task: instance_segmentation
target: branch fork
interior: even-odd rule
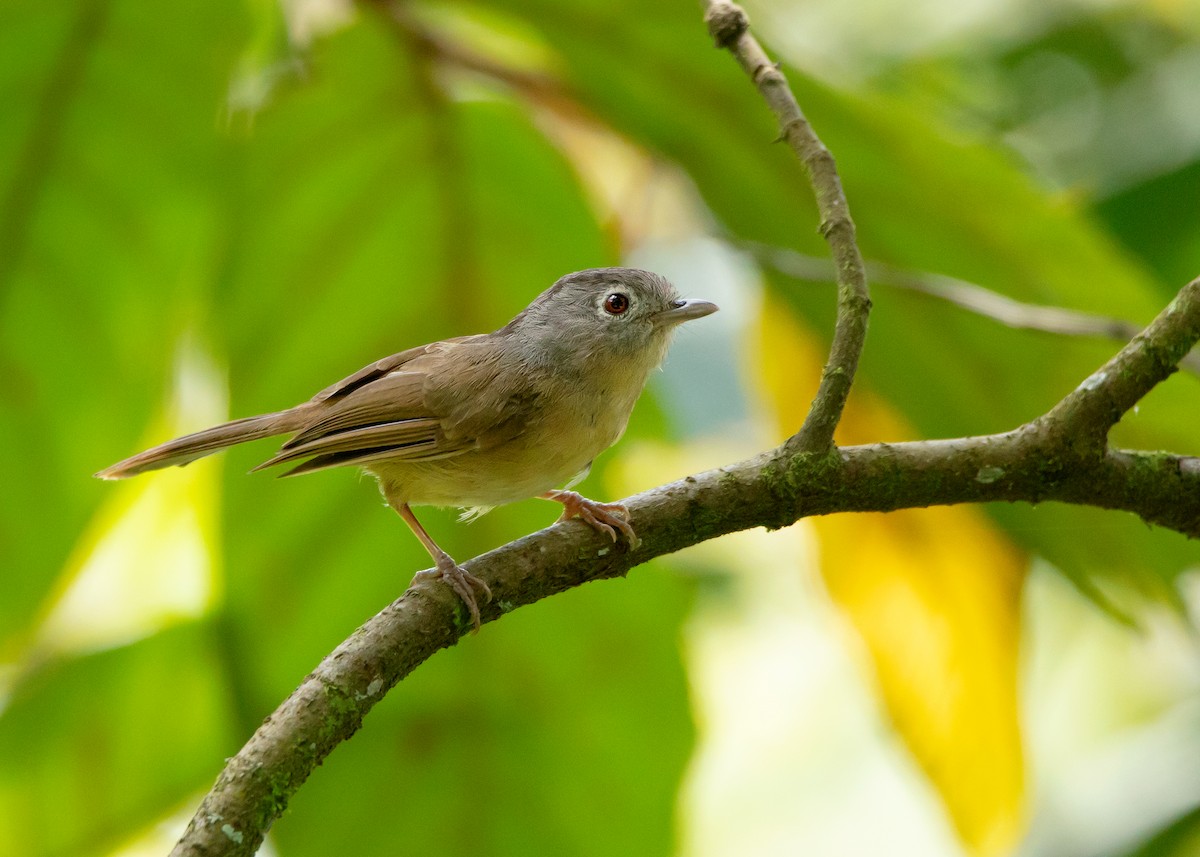
[[[706,20],[716,44],[734,54],[779,120],[782,136],[800,158],[814,187],[824,235],[836,264],[838,315],[829,357],[810,411],[798,432],[777,449],[637,495],[624,502],[644,540],[636,554],[589,529],[564,521],[463,564],[469,573],[485,581],[496,597],[480,610],[483,621],[591,580],[625,575],[636,564],[727,533],[762,526],[779,529],[807,516],[849,511],[879,511],[968,502],[1056,500],[1122,510],[1194,538],[1200,537],[1200,462],[1197,458],[1107,448],[1107,433],[1145,394],[1171,374],[1200,337],[1200,278],[1186,285],[1168,308],[1106,364],[1043,416],[1012,431],[992,436],[837,448],[832,439],[850,390],[865,338],[871,301],[853,224],[832,157],[802,114],[782,75],[749,32],[745,13],[731,2],[708,2]],[[468,633],[470,624],[455,625],[458,597],[444,587],[420,582],[362,626],[325,658],[228,763],[172,853],[176,855],[252,855],[295,791],[336,745],[352,736],[372,706],[422,662]]]

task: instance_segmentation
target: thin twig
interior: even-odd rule
[[[1090,445],[1095,450],[1103,450],[1109,430],[1155,386],[1175,372],[1179,363],[1200,337],[1200,315],[1191,310],[1200,302],[1200,276],[1183,288],[1167,307],[1140,333],[1116,355],[1086,379],[1042,418],[1041,422],[1054,428],[1073,448],[1081,450]]]
[[[838,334],[817,400],[801,432],[779,449],[649,491],[626,501],[643,542],[635,552],[616,546],[580,522],[563,522],[464,564],[490,587],[495,597],[482,611],[484,621],[591,580],[623,575],[642,562],[727,533],[760,526],[778,528],[807,516],[846,511],[882,511],[969,502],[1057,500],[1137,513],[1147,522],[1200,538],[1200,465],[1195,458],[1101,449],[1098,455],[1061,457],[1064,432],[1101,433],[1162,379],[1200,338],[1200,279],[1188,285],[1145,331],[1043,418],[1001,435],[840,449],[834,456],[806,454],[827,451],[861,348],[869,308],[860,258],[848,274],[847,254],[858,257],[844,201],[820,201],[837,179],[816,156],[814,182],[840,277]],[[356,732],[367,712],[397,683],[438,650],[454,644],[471,628],[457,596],[431,581],[417,585],[362,626],[318,666],[227,764],[173,851],[173,855],[252,855],[297,789],[333,749]],[[740,57],[749,55],[742,16],[742,30],[726,41]],[[774,76],[756,65],[755,82]],[[713,3],[709,9],[734,9],[727,3]],[[775,83],[768,100],[781,96]]]
[[[942,300],[981,316],[1013,328],[1067,336],[1101,338],[1124,343],[1129,342],[1142,328],[1131,321],[1058,307],[1026,303],[965,280],[936,273],[907,270],[879,262],[866,261],[866,271],[873,283],[916,293]],[[806,255],[793,250],[753,242],[733,240],[734,244],[752,255],[758,263],[794,278],[811,282],[827,282],[833,280],[835,272],[831,263],[826,258]],[[1200,354],[1190,353],[1179,362],[1179,367],[1200,376]]]
[[[830,352],[816,395],[801,429],[786,443],[787,451],[823,452],[833,448],[833,436],[851,388],[865,339],[871,305],[863,260],[856,242],[855,228],[833,157],[807,121],[777,64],[771,61],[748,29],[748,19],[741,8],[727,0],[707,0],[705,19],[715,43],[731,52],[754,83],[779,122],[782,137],[799,157],[812,185],[820,218],[820,231],[830,247],[835,266],[838,291],[838,313]]]
[[[579,522],[560,523],[465,563],[466,570],[486,582],[495,596],[481,611],[484,624],[505,613],[592,580],[620,576],[644,561],[732,532],[757,527],[780,528],[808,516],[850,511],[881,511],[973,502],[1055,500],[1135,513],[1148,523],[1200,538],[1200,462],[1195,457],[1111,450],[1092,456],[1062,457],[1063,432],[1089,428],[1096,413],[1106,421],[1170,374],[1169,361],[1187,352],[1200,338],[1200,280],[1190,282],[1145,331],[1047,415],[1013,431],[991,436],[843,448],[836,459],[777,450],[648,491],[625,501],[643,542],[636,551],[613,547],[610,541]],[[456,643],[471,627],[458,598],[446,588],[424,581],[362,626],[322,662],[229,761],[173,851],[175,856],[252,855],[295,791],[334,748],[357,731],[366,713],[397,683],[437,651]]]
[[[372,6],[384,13],[392,25],[403,31],[408,41],[449,68],[471,73],[500,83],[512,89],[532,102],[552,110],[559,115],[593,124],[597,121],[570,92],[561,80],[548,74],[507,65],[442,36],[433,29],[423,24],[407,3],[396,0],[366,0],[365,5]]]

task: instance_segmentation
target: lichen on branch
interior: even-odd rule
[[[1193,538],[1200,537],[1200,462],[1187,456],[1109,449],[1105,438],[1114,423],[1169,374],[1200,338],[1200,278],[1188,284],[1151,325],[1044,416],[1004,434],[835,449],[831,439],[851,387],[865,339],[870,300],[848,208],[832,158],[808,125],[783,76],[750,34],[742,10],[723,0],[708,3],[707,19],[716,43],[732,52],[778,117],[782,134],[808,170],[838,275],[838,318],[830,354],[814,404],[799,432],[780,446],[749,459],[665,485],[625,500],[643,543],[635,550],[617,545],[577,521],[562,522],[465,563],[465,569],[488,584],[495,598],[481,610],[483,622],[591,580],[621,576],[645,561],[732,532],[758,527],[779,528],[809,516],[851,511],[881,511],[973,502],[1066,502],[1129,512]],[[323,660],[228,762],[172,853],[176,855],[250,855],[257,851],[267,830],[310,774],[337,745],[353,736],[372,707],[410,672],[441,649],[455,644],[472,626],[457,595],[427,578],[365,623]]]

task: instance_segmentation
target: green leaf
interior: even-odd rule
[[[597,583],[517,612],[420,668],[371,713],[361,732],[317,770],[272,832],[282,852],[292,857],[349,851],[364,857],[405,851],[457,855],[669,853],[673,848],[675,795],[694,737],[675,632],[688,606],[679,584],[651,566],[641,569],[627,581]]]
[[[46,666],[22,683],[0,718],[0,819],[0,854],[34,856],[84,853],[115,845],[211,782],[225,757],[234,749],[221,666],[215,657],[211,628],[204,625],[182,626],[125,647]]]
[[[0,364],[6,381],[0,391],[0,446],[9,451],[5,490],[0,493],[0,550],[13,573],[0,576],[0,642],[20,631],[48,592],[103,489],[89,475],[129,451],[136,444],[165,388],[179,331],[191,324],[191,309],[214,263],[221,140],[213,133],[230,71],[244,33],[240,2],[199,2],[165,5],[127,0],[46,5],[21,0],[6,4],[0,34],[0,89],[6,106],[0,126],[0,342]]]
[[[220,330],[225,335],[237,415],[286,407],[373,359],[435,338],[497,328],[564,272],[615,260],[572,170],[522,109],[504,97],[451,98],[421,56],[381,18],[369,15],[313,45],[303,75],[280,89],[237,144],[238,191],[229,198],[236,223],[220,293]],[[692,739],[676,639],[685,603],[678,584],[646,571],[633,583],[593,587],[531,611],[523,610],[419,669],[367,720],[363,732],[333,755],[294,800],[272,835],[288,855],[350,849],[360,854],[391,853],[399,840],[415,850],[610,853],[618,840],[640,854],[670,849],[674,793]],[[284,482],[240,472],[267,456],[265,444],[228,453],[225,540],[229,669],[245,735],[341,638],[401,591],[430,558],[400,520],[380,502],[372,484],[351,472],[332,472]],[[531,501],[498,510],[469,526],[437,510],[417,510],[430,532],[462,560],[553,522],[559,511],[550,503]],[[531,800],[546,815],[536,829],[522,822]],[[614,801],[629,824],[611,826]]]
[[[1126,852],[1124,857],[1188,857],[1195,854],[1200,847],[1200,808],[1195,808],[1181,816],[1130,851]]]
[[[804,111],[838,161],[865,256],[896,265],[960,277],[1019,299],[1148,322],[1163,305],[1164,288],[1141,263],[1117,244],[1078,202],[1050,196],[1019,171],[1008,154],[945,129],[917,100],[833,89],[793,69],[784,70]],[[679,163],[686,171],[721,225],[732,237],[822,254],[811,191],[792,151],[768,143],[779,133],[766,106],[728,55],[706,46],[693,4],[655,4],[651,11],[629,3],[570,5],[495,0],[487,5],[539,22],[584,101],[615,128]],[[1045,411],[1115,352],[1120,344],[1012,330],[925,297],[879,285],[872,290],[875,307],[858,381],[900,410],[922,438],[1006,431]],[[1107,513],[1102,522],[1086,510],[1023,506],[1005,510],[997,517],[1016,541],[1044,555],[1076,580],[1098,573],[1122,576],[1153,591],[1158,581],[1169,581],[1189,562],[1183,540]],[[1181,413],[1189,406],[1177,387],[1194,382],[1182,378],[1171,392],[1156,392],[1117,429],[1114,440],[1125,445],[1193,452],[1200,448],[1200,431]],[[824,338],[832,331],[833,285],[803,283],[771,273],[767,282]]]

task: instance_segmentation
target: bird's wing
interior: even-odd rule
[[[306,408],[309,415],[303,428],[260,468],[306,459],[286,476],[342,465],[360,465],[385,460],[423,461],[459,455],[470,450],[485,449],[516,437],[523,429],[532,397],[512,394],[515,367],[489,335],[460,338],[409,350],[380,360],[318,394]]]
[[[316,394],[311,401],[315,404],[343,397],[366,385],[383,377],[418,358],[427,354],[440,343],[435,343],[409,349],[383,358],[363,368]],[[461,337],[456,339],[447,340],[446,343],[458,342],[473,337]]]

